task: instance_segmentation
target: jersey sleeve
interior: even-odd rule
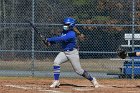
[[[76,34],[75,36],[75,32],[71,32],[73,31],[69,32],[66,34],[56,37],[48,38],[47,40],[50,42],[59,42],[66,41],[70,39],[75,38]]]

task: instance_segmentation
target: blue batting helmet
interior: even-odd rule
[[[69,24],[70,27],[74,27],[76,22],[77,21],[73,18],[69,17],[67,18],[65,18],[63,22],[65,23],[63,24]]]

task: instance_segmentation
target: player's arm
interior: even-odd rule
[[[140,56],[140,52],[135,52],[131,53],[126,54],[130,57]]]
[[[117,50],[117,54],[120,58],[124,59],[128,56],[129,57],[133,57],[140,56],[140,52],[134,52],[128,53],[124,50],[120,48],[120,49]]]
[[[55,42],[55,43],[69,40],[75,37],[75,33],[74,32],[70,32],[65,35],[63,36],[54,37],[45,39],[49,42]]]
[[[136,55],[139,56],[140,56],[140,52],[137,52]]]

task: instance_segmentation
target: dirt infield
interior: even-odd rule
[[[97,88],[92,87],[90,82],[85,79],[73,79],[69,78],[61,79],[61,84],[59,88],[49,88],[49,86],[52,82],[52,79],[48,78],[41,78],[23,77],[0,77],[0,93],[140,93],[140,80],[120,79],[99,79],[98,81],[101,85],[101,87]]]

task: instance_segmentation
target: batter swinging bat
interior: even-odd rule
[[[33,25],[34,24],[29,21],[27,21],[34,30],[39,36],[39,37],[43,42],[46,46],[50,45],[50,43],[45,41],[45,37],[39,32],[38,33],[37,28]]]

